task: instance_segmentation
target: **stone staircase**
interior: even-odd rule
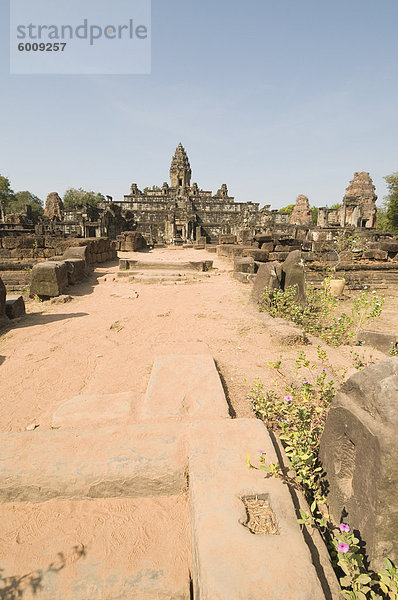
[[[223,388],[213,358],[208,355],[164,355],[156,357],[145,396],[140,404],[132,410],[133,395],[128,392],[108,395],[80,395],[59,406],[53,416],[51,430],[0,434],[0,501],[3,507],[29,503],[24,511],[28,515],[32,505],[44,506],[55,500],[77,507],[89,501],[114,502],[121,498],[126,511],[131,498],[144,505],[151,498],[157,498],[170,508],[163,517],[172,517],[179,498],[188,498],[190,510],[190,535],[192,542],[192,570],[183,579],[175,577],[175,550],[171,540],[159,563],[151,564],[150,550],[144,563],[129,571],[120,566],[110,573],[106,571],[106,557],[100,560],[90,555],[90,547],[77,558],[73,568],[40,570],[40,585],[33,596],[35,600],[300,600],[336,599],[328,583],[320,574],[326,568],[315,564],[298,524],[289,489],[278,479],[267,478],[262,470],[249,470],[245,462],[248,453],[254,461],[258,451],[266,452],[269,462],[278,462],[276,450],[264,425],[256,419],[230,419]],[[161,536],[162,522],[150,523],[154,515],[145,512],[143,527],[147,533],[155,526]],[[128,555],[136,541],[126,536],[123,541],[122,553]],[[251,507],[255,503],[257,517],[267,526],[256,529]]]
[[[213,266],[213,261],[149,261],[129,259],[120,259],[118,277],[125,278],[136,283],[151,284],[174,284],[190,283],[201,280],[204,277],[209,277]]]

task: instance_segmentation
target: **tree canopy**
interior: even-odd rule
[[[318,207],[313,206],[311,209],[312,223],[316,225],[318,220],[318,214],[319,210]]]
[[[99,203],[105,201],[105,197],[100,193],[95,192],[91,191],[87,191],[81,188],[76,189],[74,188],[69,188],[65,193],[63,198],[63,202],[65,210],[72,210],[77,208],[81,208],[87,206],[97,207]]]
[[[11,187],[10,180],[6,177],[0,175],[0,202],[5,212],[10,212],[8,209],[10,203],[14,198],[14,193]]]
[[[43,214],[43,204],[40,198],[27,190],[14,193],[11,187],[8,177],[0,176],[0,201],[6,214],[15,213],[24,211],[26,205],[31,205],[33,218],[35,220]]]
[[[10,206],[12,210],[9,212],[19,212],[23,211],[26,205],[30,205],[32,208],[32,213],[34,220],[43,214],[43,205],[42,200],[32,193],[26,190],[16,193],[12,202]]]
[[[291,204],[281,208],[278,212],[282,214],[288,214],[290,217],[295,207],[295,204]]]
[[[155,185],[151,186],[153,187],[146,187],[143,189],[143,193],[145,194],[149,191],[161,191],[161,188]]]
[[[398,172],[394,173],[383,178],[387,181],[388,194],[385,198],[386,222],[386,229],[394,233],[398,233]]]

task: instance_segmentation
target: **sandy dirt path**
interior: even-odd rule
[[[20,431],[33,422],[44,428],[49,428],[52,415],[60,404],[79,394],[135,392],[137,405],[145,392],[154,358],[158,354],[183,354],[210,353],[216,361],[234,411],[238,417],[252,416],[246,396],[257,376],[267,383],[275,379],[275,373],[268,363],[282,357],[287,365],[297,354],[297,348],[280,347],[269,335],[249,300],[251,286],[239,283],[231,277],[231,263],[206,252],[178,248],[156,250],[135,256],[141,260],[214,260],[215,272],[198,282],[180,285],[131,283],[119,279],[98,283],[97,279],[106,274],[116,275],[117,266],[97,268],[89,281],[70,289],[74,300],[65,304],[30,302],[27,306],[29,313],[0,338],[0,431]],[[347,361],[343,353],[329,350],[331,358],[337,366]],[[306,347],[308,356],[316,354],[314,347]]]
[[[155,356],[163,354],[211,354],[216,361],[232,413],[238,417],[253,417],[247,395],[257,377],[269,388],[283,386],[282,380],[269,363],[281,359],[280,372],[293,372],[299,347],[282,347],[270,334],[250,301],[251,286],[237,282],[231,275],[231,262],[204,251],[177,248],[162,249],[134,255],[138,260],[214,260],[215,271],[202,275],[198,282],[176,285],[135,283],[117,277],[118,268],[115,263],[97,268],[87,281],[69,290],[73,299],[65,304],[31,301],[27,304],[27,315],[13,323],[9,331],[0,336],[0,431],[24,431],[29,424],[36,424],[39,431],[50,428],[53,414],[61,404],[79,394],[113,394],[133,391],[132,422],[146,390]],[[191,564],[191,550],[188,501],[185,495],[164,498],[84,500],[80,501],[53,500],[40,504],[3,504],[0,508],[0,584],[22,590],[25,598],[48,598],[33,595],[31,583],[56,571],[64,588],[62,600],[75,598],[67,583],[93,564],[102,564],[105,590],[108,575],[117,572],[122,577],[151,568],[168,569],[171,589],[188,589]],[[350,357],[351,348],[328,349],[329,358],[337,372],[348,365],[348,372],[354,371]],[[301,347],[309,358],[316,359],[316,345]],[[108,598],[116,598],[117,586],[110,586]]]

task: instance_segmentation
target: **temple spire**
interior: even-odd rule
[[[177,147],[171,163],[170,171],[171,187],[189,187],[191,178],[191,170],[189,161],[188,157],[184,148],[180,142]]]

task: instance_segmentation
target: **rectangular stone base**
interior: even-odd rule
[[[266,452],[269,461],[276,462],[276,456],[268,432],[262,423],[253,419],[205,422],[193,425],[189,463],[193,553],[194,600],[319,600],[324,597],[310,554],[300,530],[287,486],[277,479],[267,478],[264,471],[249,470],[245,462],[247,453],[251,454],[253,462],[258,463],[258,450]],[[258,497],[269,506],[265,520],[273,523],[267,533],[255,534],[250,530],[250,520],[245,508],[244,499]]]

